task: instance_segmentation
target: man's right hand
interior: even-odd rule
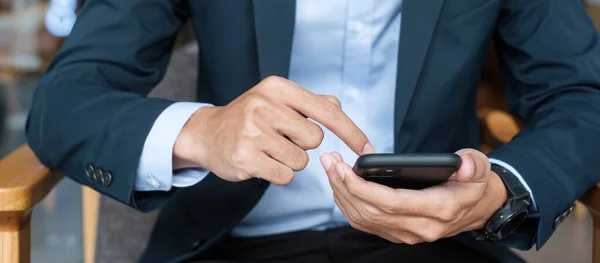
[[[321,127],[306,118],[310,118],[321,124],[335,134],[360,156],[364,152],[374,152],[373,148],[366,136],[342,110],[338,99],[332,96],[320,95],[315,94],[286,79],[278,77],[268,77],[233,101],[226,106],[201,108],[193,114],[180,133],[176,141],[173,152],[176,158],[204,167],[223,179],[229,181],[240,181],[252,178],[261,178],[277,185],[286,185],[294,178],[294,172],[304,169],[309,161],[306,150],[318,148],[325,136]]]

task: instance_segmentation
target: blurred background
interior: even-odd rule
[[[45,22],[46,13],[50,4],[50,0],[0,0],[0,154],[1,158],[26,142],[24,132],[27,115],[36,83],[43,73],[45,68],[62,43],[64,38],[55,36],[49,32]],[[32,227],[32,262],[84,262],[82,206],[82,187],[68,179],[64,179],[33,212]],[[545,247],[540,252],[518,252],[531,262],[591,262],[592,227],[591,218],[581,204],[576,212],[563,223]],[[589,0],[587,9],[596,22],[600,21],[598,1]],[[56,0],[52,4],[60,4],[68,10],[84,3],[77,0]],[[184,28],[177,45],[179,47],[193,39],[188,28]]]
[[[34,88],[44,69],[61,45],[63,40],[50,34],[44,24],[45,13],[49,5],[49,0],[0,0],[0,120],[3,125],[0,134],[0,156],[4,156],[25,142],[24,128]],[[43,202],[34,209],[32,221],[32,262],[83,262],[81,206],[81,186],[69,180],[63,180]]]

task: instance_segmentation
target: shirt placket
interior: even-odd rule
[[[338,96],[341,102],[343,111],[351,117],[356,124],[360,127],[367,124],[363,114],[369,104],[360,98],[368,91],[368,83],[370,68],[372,43],[371,24],[372,26],[374,0],[349,0],[347,3],[347,17],[345,29],[345,36],[343,53],[342,80],[341,94]],[[338,139],[337,149],[343,157],[345,162],[353,165],[357,157],[345,144]],[[332,211],[333,220],[339,222],[345,222],[344,216],[335,204]]]

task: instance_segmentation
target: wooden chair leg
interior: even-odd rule
[[[592,217],[593,221],[593,238],[592,257],[592,262],[595,263],[600,263],[600,213],[592,209],[588,209]]]
[[[51,214],[55,211],[56,205],[56,189],[53,189],[46,197],[42,202],[43,207],[45,214]]]
[[[99,210],[99,194],[91,188],[82,185],[82,207],[83,229],[84,257],[84,263],[94,263],[96,238],[97,226]]]
[[[30,233],[31,211],[25,212],[0,212],[0,263],[30,263]]]

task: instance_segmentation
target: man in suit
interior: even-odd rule
[[[572,208],[574,200],[600,179],[594,164],[600,141],[595,139],[600,133],[600,43],[594,27],[579,0],[351,0],[322,1],[264,0],[90,0],[79,13],[74,29],[38,86],[27,127],[29,144],[43,163],[73,179],[143,212],[161,207],[161,212],[141,262],[227,261],[346,262],[520,262],[507,248],[540,248]],[[350,167],[359,154],[375,152],[419,153],[457,153],[463,159],[460,169],[446,184],[421,190],[394,189],[364,181]],[[525,120],[526,126],[512,141],[485,156],[477,150],[479,139],[475,109],[476,87],[489,40],[496,41],[511,111]],[[175,35],[186,19],[192,21],[199,44],[198,103],[185,103],[144,97],[165,73]]]

